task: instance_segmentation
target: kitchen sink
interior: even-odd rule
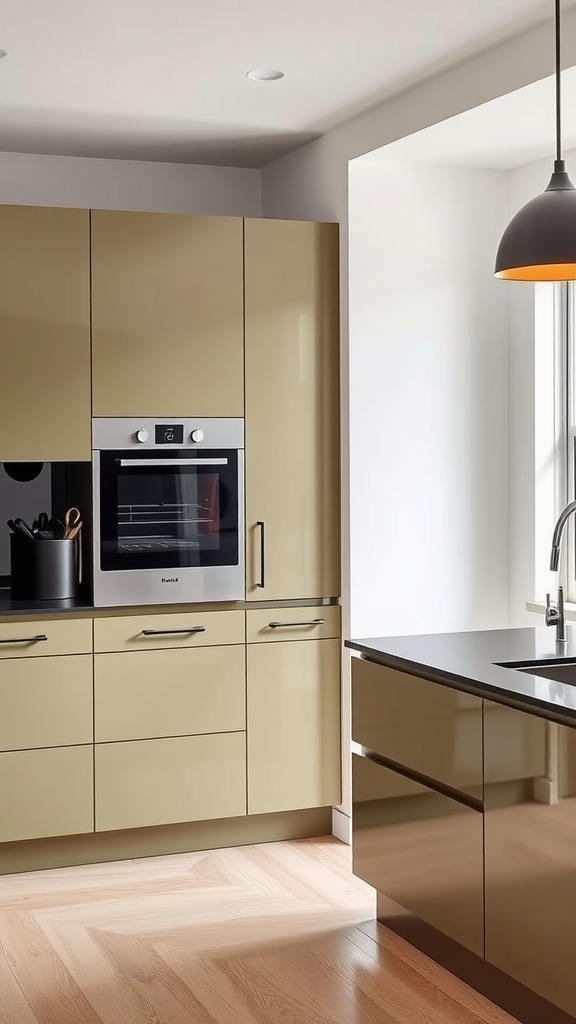
[[[529,674],[541,676],[546,678],[576,686],[576,659],[564,659],[561,661],[554,661],[547,659],[544,661],[540,661],[528,663],[513,663],[503,664],[502,667],[512,668]]]

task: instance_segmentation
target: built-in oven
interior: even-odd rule
[[[94,604],[99,607],[180,602],[233,601],[245,598],[244,547],[244,420],[235,418],[219,419],[132,420],[123,418],[93,420],[93,508]]]

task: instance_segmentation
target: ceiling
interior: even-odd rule
[[[545,157],[552,159],[555,146],[555,85],[553,77],[548,77],[389,144],[359,159],[371,162],[385,161],[509,170]],[[562,125],[563,149],[565,153],[576,148],[576,66],[562,72]],[[576,169],[572,162],[567,168],[574,178]]]
[[[360,111],[551,16],[552,0],[279,0],[97,0],[4,0],[0,25],[0,44],[9,54],[0,64],[0,150],[260,167],[326,131]],[[278,68],[286,73],[283,80],[266,84],[245,79],[246,71],[256,68]]]

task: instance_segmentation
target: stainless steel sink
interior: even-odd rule
[[[572,661],[564,660],[565,661],[554,663],[548,662],[536,662],[531,664],[508,666],[506,667],[514,667],[516,670],[576,686],[576,660]]]

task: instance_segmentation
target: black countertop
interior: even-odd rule
[[[9,588],[0,588],[0,618],[7,617],[19,617],[45,614],[51,615],[62,612],[81,612],[88,613],[94,611],[94,607],[85,596],[62,600],[45,600],[39,601],[25,600],[13,600]]]
[[[503,663],[530,663],[538,661],[548,664],[576,661],[576,626],[567,626],[567,643],[557,645],[554,627],[529,628],[348,640],[345,646],[383,665],[463,688],[494,700],[540,710],[553,720],[572,720],[576,725],[576,686],[518,670],[512,667],[503,667]]]

